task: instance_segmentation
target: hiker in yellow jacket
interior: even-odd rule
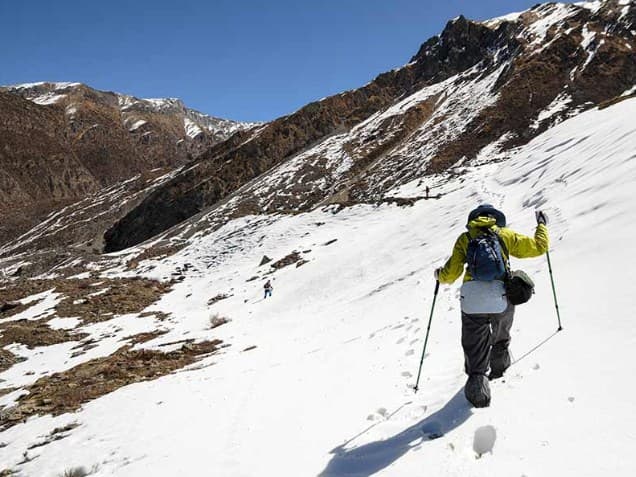
[[[510,365],[511,361],[508,349],[515,307],[506,299],[502,278],[498,278],[474,287],[462,287],[462,343],[465,359],[465,370],[469,377],[465,387],[465,396],[476,407],[487,407],[490,403],[490,392],[488,380],[501,377]],[[489,232],[494,232],[501,247],[503,258],[507,263],[510,255],[517,258],[528,258],[540,256],[548,250],[549,242],[546,213],[540,211],[536,213],[537,225],[533,238],[518,233],[506,227],[506,216],[489,204],[483,204],[470,212],[466,226],[468,231],[457,238],[451,256],[443,267],[435,270],[435,277],[440,283],[451,284],[464,273],[464,284],[473,280],[468,270],[464,271],[467,260],[467,251],[471,240]],[[480,296],[469,296],[477,292]]]

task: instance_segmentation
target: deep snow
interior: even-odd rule
[[[465,168],[454,180],[430,179],[440,200],[422,200],[410,208],[359,205],[335,213],[335,207],[293,216],[247,217],[233,221],[215,233],[196,236],[182,252],[142,269],[147,276],[164,277],[188,262],[192,267],[185,280],[153,307],[173,314],[163,325],[170,332],[139,347],[153,347],[182,338],[221,338],[231,345],[221,353],[177,373],[153,381],[130,385],[88,404],[76,414],[34,418],[1,434],[0,465],[19,469],[26,476],[56,476],[70,467],[99,465],[94,476],[187,475],[252,476],[400,476],[423,475],[474,476],[629,476],[636,470],[636,415],[633,410],[635,363],[632,354],[636,341],[633,255],[636,170],[636,99],[630,99],[603,110],[591,110],[559,124],[510,154],[506,161]],[[541,207],[550,214],[551,254],[565,331],[555,335],[557,324],[545,257],[512,262],[532,275],[537,285],[536,297],[516,311],[511,352],[517,360],[504,379],[493,383],[493,403],[489,409],[472,410],[464,399],[457,284],[440,287],[419,393],[412,393],[434,288],[432,271],[446,259],[470,209],[484,200],[504,209],[513,229],[530,235],[534,228],[534,208]],[[245,281],[268,270],[257,265],[264,254],[277,260],[294,250],[303,251],[308,263],[298,268],[292,265],[273,274],[274,296],[263,301],[261,280]],[[54,429],[70,422],[80,423],[66,438],[29,451],[30,462],[17,467],[26,448]],[[391,194],[401,196],[421,195],[428,182],[408,184]],[[62,367],[59,349],[50,349],[36,359]],[[123,334],[140,325],[139,318],[117,317]],[[218,313],[233,321],[213,330],[208,329],[210,315]],[[220,292],[234,295],[209,307],[206,301]],[[116,267],[111,275],[132,274]]]

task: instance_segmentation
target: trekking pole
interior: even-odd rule
[[[561,322],[559,308],[556,294],[554,281],[550,258],[549,251],[546,251],[546,255],[548,264],[551,283],[553,294],[556,310],[558,321],[558,327],[557,332],[562,330],[563,328],[561,324]]]
[[[429,320],[426,333],[424,345],[419,366],[417,378],[416,383],[414,389],[415,393],[417,393],[420,376],[424,358],[431,325],[436,299],[440,285],[439,280],[436,280],[435,290],[434,293]]]

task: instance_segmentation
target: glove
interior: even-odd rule
[[[434,276],[437,281],[439,281],[439,276],[441,269],[442,268],[438,268],[434,270]]]
[[[546,213],[540,210],[535,211],[537,224],[541,224],[546,225],[548,224],[548,217]]]

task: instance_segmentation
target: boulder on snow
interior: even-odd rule
[[[284,267],[288,266],[301,260],[302,258],[299,252],[295,251],[272,264],[271,267],[275,269],[280,269]]]

